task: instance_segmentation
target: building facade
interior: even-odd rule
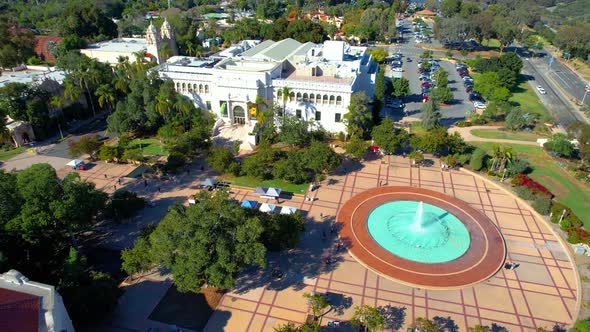
[[[285,39],[277,42],[269,40],[263,42],[253,41],[245,41],[205,60],[188,57],[172,57],[165,63],[155,68],[163,79],[172,79],[177,91],[193,100],[198,107],[209,110],[226,123],[252,125],[256,123],[256,99],[261,100],[268,105],[276,105],[290,114],[313,122],[315,126],[323,128],[331,132],[345,132],[345,126],[342,121],[353,93],[361,91],[373,98],[376,76],[378,67],[369,54],[367,48],[351,46],[341,41],[327,41],[323,44],[300,43],[292,39]]]

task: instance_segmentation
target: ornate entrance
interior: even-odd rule
[[[232,114],[233,112],[233,119],[232,123],[237,124],[241,124],[241,125],[245,124],[246,120],[246,116],[244,108],[243,108],[240,106],[235,106],[233,109]]]

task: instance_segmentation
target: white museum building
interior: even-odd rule
[[[347,110],[351,96],[355,92],[364,91],[369,97],[373,97],[378,66],[372,59],[366,47],[352,46],[342,41],[327,41],[322,44],[302,43],[292,39],[286,39],[279,41],[244,41],[206,59],[180,56],[174,56],[155,68],[162,79],[172,79],[177,91],[192,99],[198,107],[211,111],[226,123],[252,125],[256,122],[256,103],[257,95],[269,105],[273,103],[286,108],[286,112],[307,120],[312,120],[315,125],[334,133],[345,132],[343,117]],[[284,106],[282,93],[285,86],[290,93]]]

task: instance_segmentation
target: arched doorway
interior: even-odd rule
[[[233,109],[233,123],[236,124],[245,124],[246,118],[245,109],[240,106],[235,106]]]

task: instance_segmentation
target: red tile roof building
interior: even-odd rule
[[[43,60],[51,62],[55,62],[56,60],[54,54],[51,50],[53,43],[56,47],[63,39],[62,37],[48,36],[35,36],[35,46],[34,50],[37,55]]]

